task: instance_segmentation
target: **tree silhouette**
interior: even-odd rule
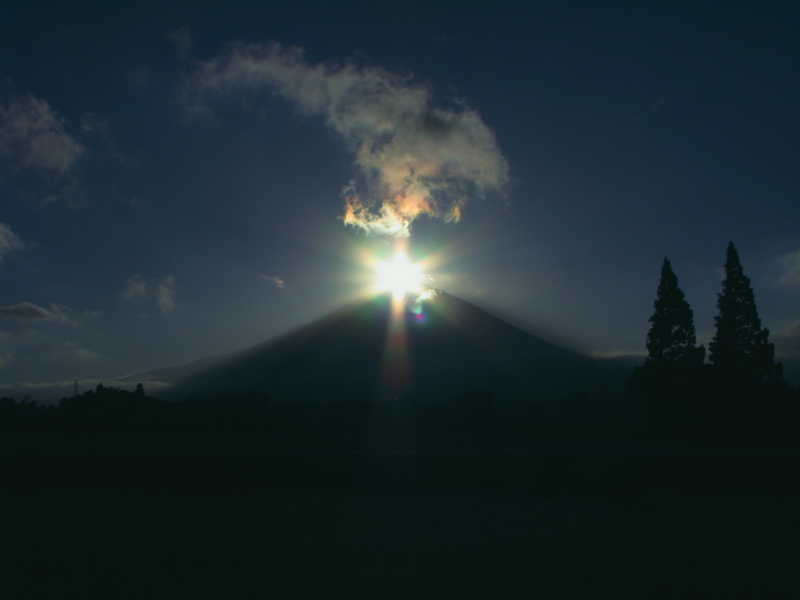
[[[678,285],[678,280],[671,267],[669,260],[665,257],[662,267],[656,300],[654,305],[655,311],[649,320],[651,327],[647,335],[647,345],[648,354],[646,364],[661,364],[667,362],[685,367],[693,367],[701,365],[705,356],[704,346],[696,347],[696,337],[692,311],[685,299],[684,294]]]
[[[705,348],[696,346],[696,337],[692,311],[679,286],[669,260],[664,258],[653,313],[649,320],[651,326],[646,339],[648,355],[644,365],[636,368],[628,384],[628,391],[639,410],[645,426],[658,435],[696,436],[708,423],[708,408],[703,401],[702,384],[704,366]]]
[[[762,328],[749,278],[745,277],[735,245],[731,241],[728,246],[724,268],[725,274],[717,304],[720,313],[715,317],[716,333],[709,346],[711,363],[721,376],[732,380],[758,384],[780,379],[782,375],[782,366],[774,361],[774,345],[769,342],[769,329]]]

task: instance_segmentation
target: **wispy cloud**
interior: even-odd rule
[[[408,236],[412,221],[423,215],[458,222],[468,200],[502,194],[508,179],[508,165],[501,153],[493,132],[482,120],[479,114],[459,98],[445,107],[434,106],[431,89],[406,75],[398,75],[377,67],[360,67],[350,64],[307,64],[301,48],[284,48],[276,43],[263,44],[236,44],[224,55],[206,62],[199,62],[193,72],[185,77],[182,90],[188,106],[202,107],[205,94],[231,94],[249,90],[270,89],[292,101],[304,114],[324,116],[327,125],[344,140],[355,156],[359,179],[342,190],[345,204],[344,222],[372,233]]]
[[[282,290],[285,286],[285,281],[281,278],[276,276],[258,275],[258,277],[271,283],[277,288]]]
[[[84,151],[83,145],[67,131],[67,121],[57,114],[46,101],[29,94],[21,94],[13,90],[6,98],[0,99],[0,156],[10,163],[12,169],[35,168],[63,178],[73,170]]]
[[[164,314],[174,311],[177,307],[176,294],[174,287],[176,278],[172,275],[165,276],[158,279],[147,279],[138,274],[133,274],[126,280],[121,296],[127,300],[144,300],[151,298],[154,300],[160,312]]]
[[[0,263],[3,259],[9,253],[22,250],[24,248],[24,244],[20,238],[12,231],[8,225],[0,222]]]
[[[24,301],[17,304],[0,307],[0,315],[5,317],[24,322],[47,321],[54,321],[71,324],[77,323],[77,320],[72,309],[68,307],[55,304],[51,304],[49,309],[37,305],[27,301]]]
[[[174,287],[174,276],[168,276],[163,278],[156,284],[155,291],[155,299],[160,311],[164,313],[172,312],[176,307],[176,297]]]
[[[133,274],[126,280],[121,297],[128,300],[135,299],[142,299],[147,297],[149,284],[140,274]]]
[[[88,193],[83,184],[84,168],[95,162],[110,158],[124,168],[135,167],[113,139],[109,118],[90,112],[84,112],[75,127],[44,99],[22,91],[8,78],[0,78],[0,170],[23,182],[24,194],[47,203],[66,201],[71,208],[86,205]],[[106,161],[102,168],[110,167]],[[111,193],[116,196],[116,190],[112,188]]]

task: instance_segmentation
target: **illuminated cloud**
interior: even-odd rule
[[[17,235],[12,232],[8,225],[0,222],[0,262],[2,262],[4,256],[12,252],[21,250],[24,248],[24,244]]]
[[[65,176],[73,170],[85,149],[80,142],[67,132],[66,121],[53,110],[48,103],[29,94],[14,93],[3,95],[11,97],[0,99],[0,157],[6,159],[13,170],[33,168],[58,176]]]
[[[276,289],[283,289],[285,286],[285,282],[281,278],[276,276],[258,275],[258,277],[267,281],[275,285]]]
[[[176,296],[174,288],[175,277],[171,275],[163,277],[157,280],[147,279],[138,274],[133,274],[126,281],[121,296],[127,300],[144,300],[151,297],[153,298],[160,312],[164,314],[174,311],[177,307]]]
[[[353,181],[342,192],[345,204],[344,222],[369,232],[407,237],[412,222],[421,215],[458,222],[468,200],[490,196],[502,196],[508,177],[508,165],[501,153],[493,132],[483,122],[479,114],[460,101],[446,108],[434,106],[430,89],[406,76],[397,75],[376,67],[306,63],[301,48],[284,48],[276,43],[262,44],[236,44],[226,54],[206,62],[200,62],[183,83],[184,100],[199,108],[205,93],[225,94],[264,88],[274,90],[294,103],[305,114],[323,116],[328,124],[346,143],[355,156],[359,183],[365,190],[360,192]]]

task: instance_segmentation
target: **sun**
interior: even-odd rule
[[[396,300],[401,300],[406,293],[420,293],[422,284],[422,266],[409,262],[406,253],[398,250],[391,261],[375,263],[378,274],[378,280],[376,284],[376,290],[381,292],[390,290]]]

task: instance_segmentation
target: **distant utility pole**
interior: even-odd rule
[[[76,379],[74,383],[73,398],[76,398],[78,394],[78,382]]]

